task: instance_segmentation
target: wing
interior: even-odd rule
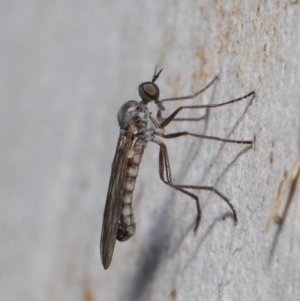
[[[116,240],[118,227],[121,211],[121,207],[124,194],[124,189],[126,177],[128,157],[128,153],[132,144],[132,138],[135,128],[134,122],[129,127],[126,135],[120,135],[119,138],[114,159],[112,164],[112,168],[106,202],[103,219],[100,247],[100,251],[102,263],[105,269],[109,267],[112,257]]]

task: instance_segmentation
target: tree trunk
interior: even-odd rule
[[[46,2],[2,1],[0,21],[0,106],[1,154],[0,158],[1,238],[1,267],[0,284],[1,300],[41,301],[46,300],[124,301],[141,300],[300,300],[300,205],[299,201],[300,107],[300,6],[298,1],[143,1],[58,1]],[[218,74],[218,81],[197,98],[191,100],[166,102],[165,117],[181,105],[217,104],[242,96],[254,90],[257,95],[222,107],[205,110],[183,110],[178,117],[187,118],[206,116],[205,120],[173,122],[166,129],[166,133],[184,131],[230,139],[256,140],[252,146],[187,137],[166,140],[174,184],[213,186],[228,198],[237,212],[238,222],[235,227],[231,209],[216,193],[202,190],[190,190],[199,197],[202,213],[200,227],[195,235],[196,205],[192,198],[165,185],[158,176],[158,146],[149,142],[143,158],[134,196],[134,210],[137,221],[137,232],[132,239],[124,243],[117,242],[109,270],[102,269],[99,253],[99,238],[111,166],[119,132],[116,115],[124,101],[140,98],[136,92],[140,82],[152,80],[155,64],[164,69],[157,81],[163,98],[191,94],[201,89]],[[154,104],[150,109],[156,114]]]

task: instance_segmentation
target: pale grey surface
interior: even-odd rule
[[[0,183],[1,213],[0,292],[1,300],[41,301],[46,300],[102,300],[300,300],[300,221],[299,188],[295,196],[271,257],[278,226],[273,223],[267,233],[266,227],[284,171],[290,172],[299,153],[300,117],[300,73],[300,6],[298,1],[271,1],[262,4],[258,1],[97,1],[0,1]],[[237,211],[239,222],[235,228],[228,206],[212,193],[198,192],[204,214],[196,237],[192,230],[195,214],[195,205],[190,199],[162,184],[158,176],[158,146],[149,145],[142,163],[135,195],[135,209],[138,225],[136,236],[126,243],[117,243],[112,264],[107,272],[102,269],[99,254],[99,238],[110,170],[118,134],[116,114],[123,101],[137,98],[137,86],[141,81],[150,80],[156,63],[165,68],[158,81],[163,97],[186,94],[202,87],[218,73],[220,81],[202,97],[188,103],[222,102],[256,89],[257,96],[250,105],[249,100],[211,111],[207,123],[178,123],[171,126],[169,132],[182,129],[224,137],[250,139],[256,135],[255,147],[247,152],[243,146],[185,138],[167,141],[175,183],[213,185],[230,198]],[[178,105],[174,103],[168,105],[168,113]],[[184,112],[181,116],[193,116],[192,112]]]

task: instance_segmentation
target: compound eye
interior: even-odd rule
[[[155,83],[149,82],[143,82],[145,83],[141,83],[139,87],[139,94],[142,99],[148,102],[158,100],[160,92],[158,87]]]
[[[144,84],[143,87],[144,92],[151,97],[151,96],[154,97],[156,95],[157,91],[156,87],[152,84],[154,83],[149,83],[151,84]]]

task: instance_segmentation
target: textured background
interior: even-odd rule
[[[1,300],[44,301],[145,300],[300,300],[300,294],[300,191],[296,188],[282,229],[271,218],[283,210],[299,167],[300,123],[300,5],[298,1],[203,1],[174,0],[160,1],[73,1],[1,0],[0,5],[0,223],[0,292]],[[104,272],[99,258],[99,239],[110,170],[119,131],[116,119],[117,111],[124,101],[137,98],[137,87],[140,82],[151,79],[155,64],[165,68],[158,81],[163,97],[184,95],[201,88],[216,75],[220,76],[219,82],[199,98],[184,103],[218,103],[243,95],[255,89],[257,96],[253,101],[247,100],[226,107],[210,110],[207,121],[174,123],[166,132],[183,129],[233,139],[251,139],[256,136],[254,148],[186,137],[167,142],[175,183],[214,185],[229,198],[237,211],[239,222],[235,228],[229,207],[211,192],[197,192],[204,212],[197,236],[192,231],[196,215],[194,203],[188,197],[165,186],[158,177],[158,146],[149,145],[144,156],[135,194],[135,211],[138,222],[137,234],[127,243],[117,243],[111,267]],[[185,112],[180,116],[200,116],[206,112]],[[179,103],[169,103],[167,113],[177,107]]]

